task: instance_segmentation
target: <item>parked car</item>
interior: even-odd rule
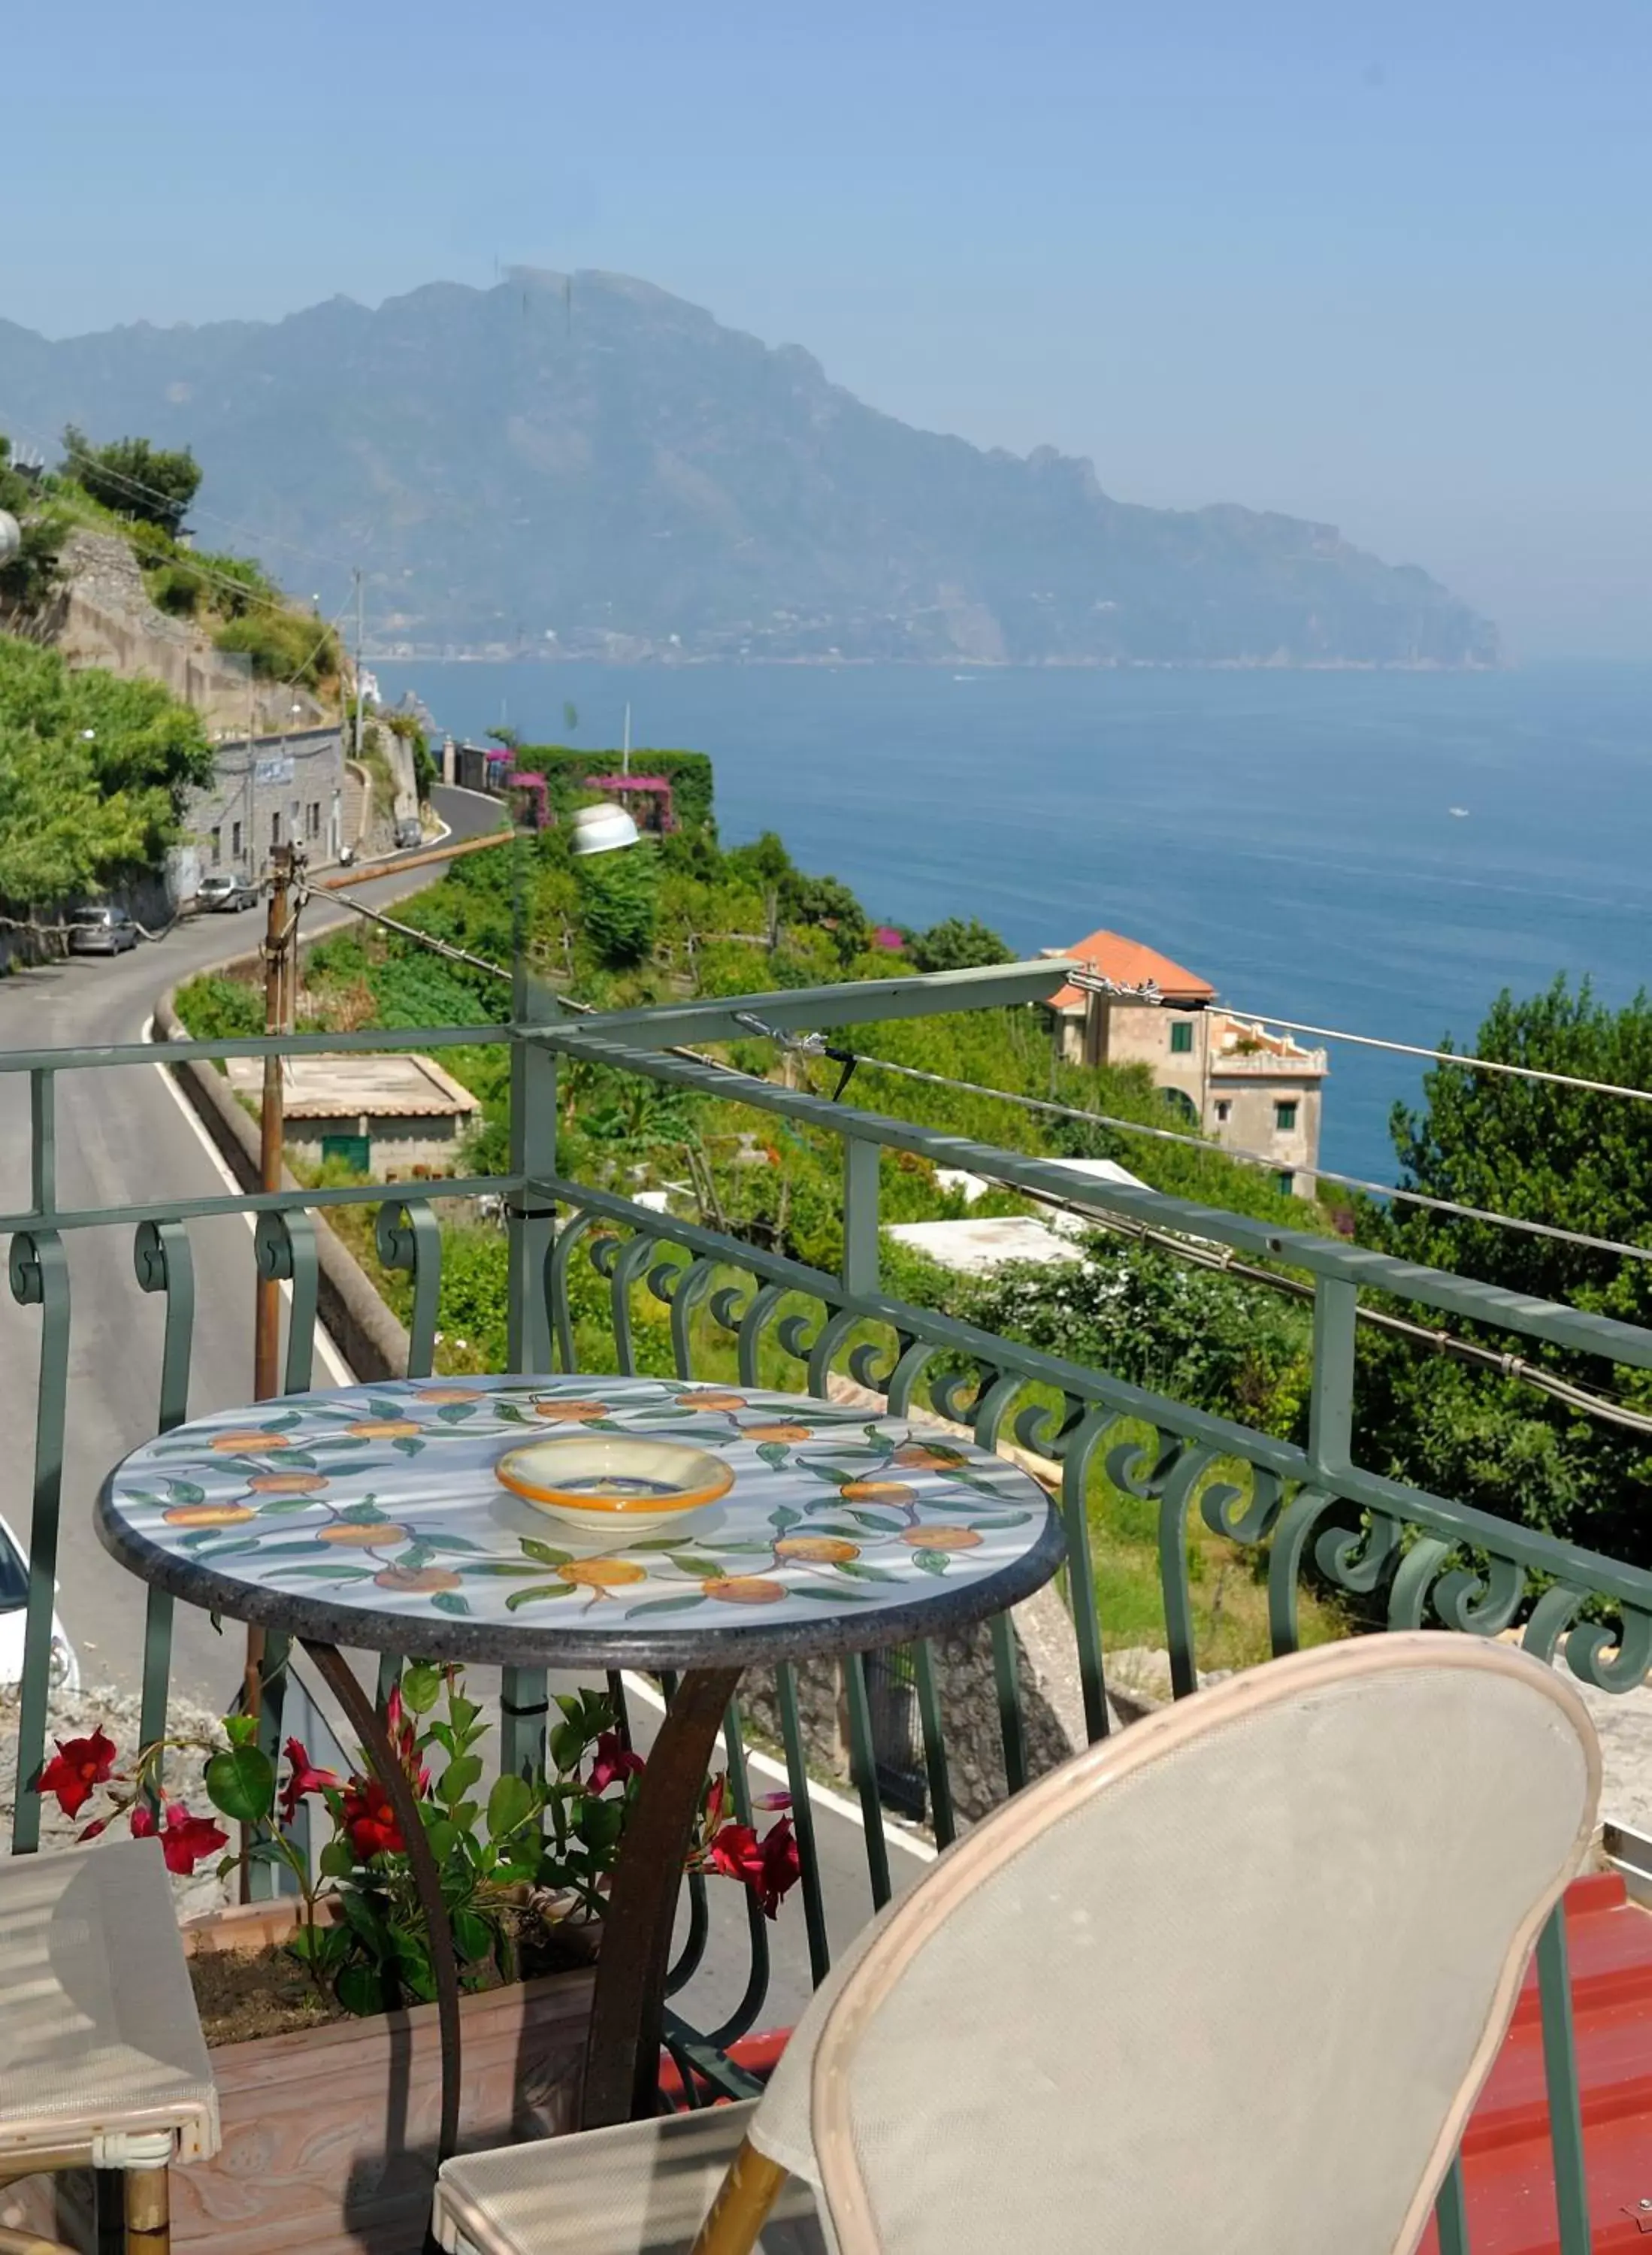
[[[239,911],[257,906],[259,894],[256,882],[232,873],[215,873],[202,879],[197,888],[195,903],[198,910],[221,912]]]
[[[15,1687],[22,1681],[28,1584],[26,1556],[7,1523],[0,1519],[0,1687]],[[81,1688],[79,1660],[54,1611],[52,1620],[49,1677],[52,1689],[72,1693]]]
[[[84,954],[99,953],[116,954],[137,947],[140,935],[137,924],[124,910],[109,906],[88,906],[75,910],[71,921],[67,944],[69,952]]]
[[[395,845],[398,851],[416,847],[423,842],[422,825],[417,817],[403,817],[397,821],[395,831]]]

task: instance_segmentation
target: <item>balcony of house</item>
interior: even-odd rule
[[[28,1196],[0,1221],[10,1244],[9,1352],[30,1358],[32,1425],[15,1439],[4,1514],[27,1542],[0,1979],[17,2047],[0,2064],[0,2225],[74,2244],[262,2251],[565,2250],[687,2249],[732,2160],[712,2248],[734,2250],[771,2200],[764,2247],[874,2247],[1044,2242],[1077,2248],[1114,2211],[1130,2245],[1431,2245],[1487,2255],[1638,2242],[1652,2058],[1646,1844],[1597,1819],[1601,1746],[1611,1819],[1652,1664],[1652,1574],[1395,1470],[1372,1438],[1367,1332],[1595,1357],[1603,1373],[1652,1369],[1652,1331],[1147,1188],[1121,1170],[1005,1148],[875,1109],[872,1072],[842,1085],[857,1029],[898,1018],[1044,1005],[1074,968],[1064,960],[575,1015],[519,974],[509,1024],[0,1053],[0,1078],[28,1090]],[[59,1194],[53,1120],[67,1078],[306,1057],[496,1048],[512,1093],[503,1170],[85,1206]],[[1311,1312],[1300,1415],[1254,1423],[927,1303],[887,1225],[912,1167],[960,1176],[1084,1224],[1055,1289],[1095,1295],[1110,1241],[1274,1279]],[[686,1198],[563,1170],[570,1108],[620,1088],[737,1107],[759,1152],[807,1137],[837,1155],[832,1258],[806,1262]],[[80,1348],[94,1246],[126,1265],[130,1352],[152,1368],[154,1417],[88,1482],[73,1447],[100,1386]],[[191,1373],[221,1323],[201,1248],[233,1219],[242,1289],[279,1310],[278,1388],[200,1402]],[[82,1654],[74,1704],[53,1667],[58,1619],[94,1569],[126,1592],[116,1649]],[[473,1348],[479,1275],[500,1272],[509,1341],[492,1367]],[[341,1367],[324,1322],[361,1291],[390,1309]],[[877,2155],[894,2152],[932,2220],[906,2220]],[[726,1047],[761,1037],[790,1071],[735,1071]],[[1275,1085],[1242,1050],[1234,1087]]]

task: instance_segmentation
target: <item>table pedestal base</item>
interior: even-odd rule
[[[696,1668],[683,1675],[648,1759],[615,1867],[599,1956],[585,2070],[581,2126],[593,2129],[656,2113],[665,1984],[678,1896],[718,1732],[741,1676],[738,1668]]]

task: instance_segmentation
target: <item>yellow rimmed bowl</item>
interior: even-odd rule
[[[495,1466],[501,1485],[535,1507],[603,1541],[635,1537],[676,1525],[721,1500],[734,1484],[735,1472],[720,1456],[688,1444],[635,1436],[584,1434],[531,1443],[506,1452]]]

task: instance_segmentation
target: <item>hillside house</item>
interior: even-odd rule
[[[1209,982],[1142,942],[1100,930],[1069,947],[1044,951],[1078,959],[1102,986],[1065,985],[1048,1002],[1060,1053],[1069,1062],[1090,1066],[1144,1064],[1181,1120],[1236,1151],[1260,1154],[1268,1161],[1282,1190],[1311,1196],[1317,1167],[1327,1054],[1218,1006],[1216,990]]]

